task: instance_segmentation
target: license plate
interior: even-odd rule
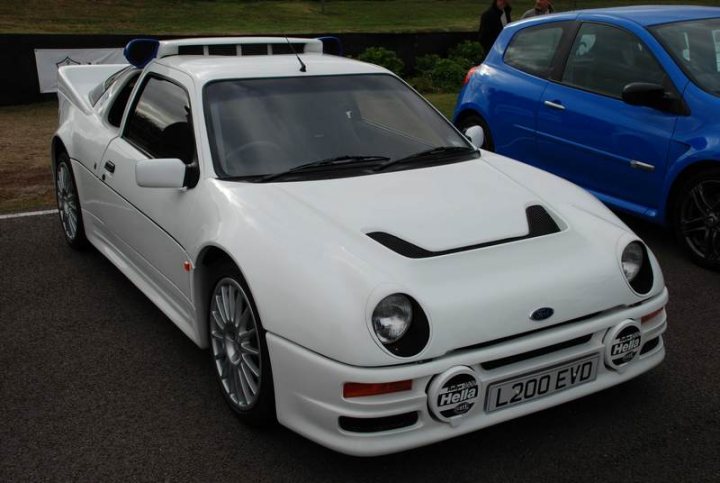
[[[504,409],[521,404],[590,382],[596,379],[599,362],[599,355],[595,355],[572,361],[504,381],[492,384],[488,387],[486,398],[486,411],[490,412]]]

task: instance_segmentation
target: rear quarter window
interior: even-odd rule
[[[130,77],[115,98],[108,114],[108,121],[111,125],[119,128],[122,120],[123,115],[133,89],[141,72],[136,70]]]
[[[506,64],[525,72],[543,77],[549,75],[559,45],[565,30],[563,24],[552,24],[530,27],[520,31],[514,36],[505,52],[504,60]]]
[[[92,105],[94,106],[106,91],[120,78],[126,73],[134,69],[131,65],[116,72],[109,77],[104,81],[92,89],[89,94],[89,99]]]

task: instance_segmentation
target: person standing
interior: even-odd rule
[[[493,0],[488,9],[481,15],[479,29],[479,40],[486,54],[489,52],[504,26],[511,22],[511,9],[510,0]]]
[[[522,15],[521,19],[525,19],[531,17],[553,13],[553,9],[552,5],[551,0],[536,0],[534,8],[528,10]]]

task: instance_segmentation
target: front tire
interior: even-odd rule
[[[58,157],[55,177],[56,197],[61,224],[64,236],[68,244],[75,249],[81,249],[87,246],[87,241],[85,233],[80,200],[69,157],[66,153],[62,152]]]
[[[208,316],[210,346],[213,366],[225,400],[242,420],[252,425],[264,425],[275,421],[275,406],[272,373],[265,335],[258,313],[248,286],[237,268],[227,265],[215,271],[213,288],[210,297]]]
[[[720,270],[720,168],[712,168],[695,174],[686,179],[679,188],[679,194],[673,208],[672,223],[676,238],[696,264],[709,269]]]

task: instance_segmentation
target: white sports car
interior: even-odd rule
[[[483,142],[479,127],[463,135],[403,81],[383,68],[323,53],[319,39],[217,38],[168,41],[133,41],[125,50],[131,65],[68,66],[59,72],[60,125],[52,141],[52,159],[62,229],[70,246],[81,247],[88,241],[104,254],[201,348],[208,348],[223,396],[241,418],[255,424],[274,420],[323,445],[353,455],[385,454],[439,441],[578,398],[635,377],[663,361],[668,294],[656,258],[638,237],[594,197],[560,178],[475,147]]]

